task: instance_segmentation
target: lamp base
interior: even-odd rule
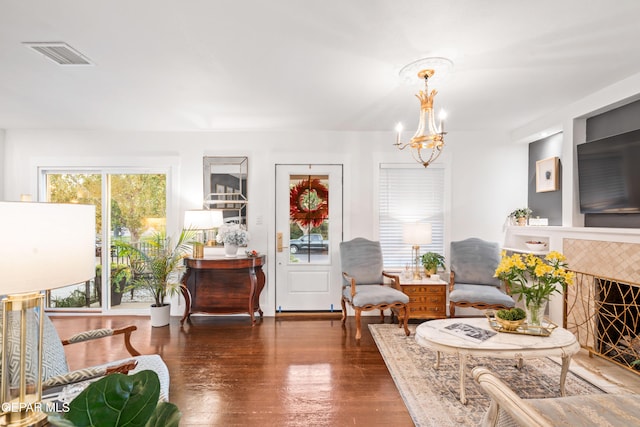
[[[41,426],[47,424],[46,406],[41,403],[42,393],[41,379],[42,373],[43,318],[42,314],[44,307],[44,295],[37,292],[7,295],[2,301],[2,343],[0,401],[2,405],[0,416],[0,426]],[[11,357],[16,357],[18,369],[11,362]],[[31,376],[26,375],[28,369]]]
[[[413,245],[412,249],[414,268],[413,280],[418,281],[422,279],[418,264],[420,263],[418,262],[419,256],[419,251],[420,247],[417,245]]]
[[[45,410],[44,406],[39,401],[37,407],[35,404],[31,407],[25,408],[18,412],[6,412],[0,419],[0,426],[5,427],[40,427],[48,424],[48,416],[43,412],[39,412]],[[19,405],[16,401],[16,408]]]

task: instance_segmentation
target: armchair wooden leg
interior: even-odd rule
[[[356,334],[355,339],[360,341],[361,337],[361,311],[359,308],[355,308],[355,314],[356,330]]]
[[[454,318],[455,316],[455,304],[452,302],[450,302],[449,308],[450,314],[450,318]]]
[[[341,299],[342,313],[342,317],[341,321],[344,326],[346,321],[347,315],[346,304],[344,298]]]
[[[403,325],[406,336],[410,336],[410,332],[408,326],[408,318],[409,320],[408,311],[408,307],[409,306],[405,305],[402,310],[403,314]]]

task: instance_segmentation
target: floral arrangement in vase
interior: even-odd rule
[[[541,316],[552,293],[563,291],[567,285],[573,284],[575,276],[573,272],[567,270],[566,256],[556,251],[551,251],[544,258],[531,254],[524,254],[515,253],[509,256],[503,250],[501,260],[493,275],[509,283],[511,294],[518,295],[518,302],[524,298],[527,311],[527,320],[528,324],[540,325]]]
[[[242,226],[238,224],[224,224],[218,228],[218,232],[216,238],[217,243],[222,243],[226,245],[243,246],[248,246],[250,236],[248,231]]]

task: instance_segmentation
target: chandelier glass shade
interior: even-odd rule
[[[426,69],[418,71],[418,77],[424,80],[425,86],[424,90],[421,90],[415,95],[420,102],[420,111],[418,127],[413,137],[407,142],[402,142],[401,138],[403,128],[400,123],[396,126],[397,138],[394,145],[401,150],[409,148],[415,160],[427,167],[439,157],[444,147],[444,136],[446,133],[444,130],[444,115],[442,112],[439,118],[439,125],[436,125],[434,113],[434,99],[437,94],[435,89],[430,91],[428,85],[428,81],[435,74],[435,70],[431,69]]]

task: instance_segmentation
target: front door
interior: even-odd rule
[[[342,165],[276,165],[276,308],[278,312],[293,311],[325,311],[340,310],[341,286],[341,274],[338,248],[342,237]]]

